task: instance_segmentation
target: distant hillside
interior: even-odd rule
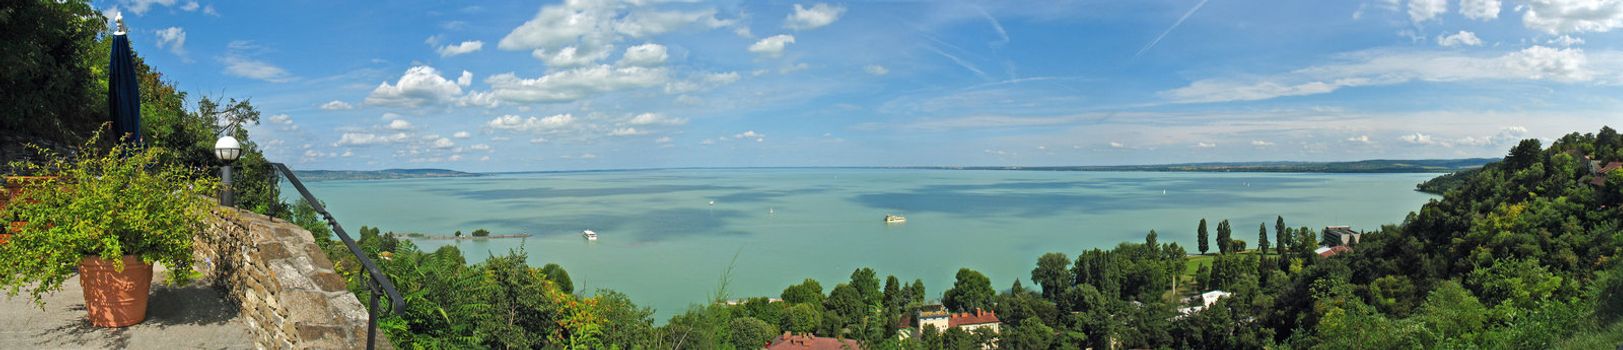
[[[294,172],[301,180],[306,181],[351,180],[407,179],[414,178],[459,177],[466,177],[481,176],[481,174],[442,169],[383,169],[385,170],[365,171],[333,170],[300,170]]]
[[[959,167],[950,169],[995,170],[1070,171],[1175,171],[1198,172],[1296,172],[1319,173],[1445,173],[1480,167],[1485,164],[1499,160],[1494,158],[1472,158],[1466,159],[1390,160],[1369,160],[1346,162],[1227,162],[1143,165],[1099,166],[1006,167]]]

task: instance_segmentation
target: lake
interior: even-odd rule
[[[873,267],[881,277],[894,274],[905,282],[923,278],[929,294],[937,299],[961,266],[987,273],[999,290],[1019,279],[1027,285],[1037,257],[1046,252],[1078,253],[1089,248],[1108,248],[1125,241],[1142,241],[1148,230],[1157,230],[1161,242],[1175,241],[1194,252],[1197,221],[1207,217],[1214,236],[1217,221],[1230,219],[1235,237],[1255,247],[1257,224],[1267,224],[1271,238],[1276,215],[1282,215],[1290,226],[1350,225],[1362,231],[1397,222],[1435,196],[1413,191],[1414,185],[1437,174],[1328,174],[1005,171],[820,168],[816,169],[694,169],[502,174],[481,177],[313,182],[306,185],[352,233],[365,224],[387,231],[441,234],[485,228],[497,234],[530,233],[532,238],[479,241],[417,240],[425,252],[449,244],[457,244],[472,263],[514,249],[525,249],[533,266],[558,262],[572,275],[577,292],[605,288],[623,291],[639,304],[656,308],[658,321],[713,296],[723,273],[731,266],[728,297],[778,296],[784,287],[810,277],[821,281],[826,293],[858,267]],[[581,238],[581,230],[592,229],[602,237],[593,243]],[[885,224],[886,214],[906,215],[907,223]]]

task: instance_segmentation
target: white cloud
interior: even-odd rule
[[[484,43],[481,41],[475,40],[473,41],[466,41],[456,44],[439,47],[436,50],[441,57],[450,57],[475,52],[481,50]]]
[[[156,45],[160,48],[167,48],[174,54],[183,58],[187,58],[187,53],[185,49],[186,33],[181,27],[170,27],[158,30],[156,34],[158,38]]]
[[[228,55],[223,58],[223,62],[226,66],[225,73],[229,75],[278,83],[286,82],[292,80],[289,73],[285,69],[266,62],[234,55]]]
[[[1592,32],[1607,32],[1623,26],[1623,1],[1607,0],[1527,0],[1522,23],[1528,28],[1542,31],[1552,34]]]
[[[471,72],[464,70],[461,74],[456,81],[457,85],[464,87],[470,86],[473,80],[473,75]]]
[[[185,11],[190,12],[198,10],[201,7],[199,3],[195,1],[188,1],[183,5],[179,8]]]
[[[1112,141],[1108,143],[1108,147],[1119,149],[1127,148],[1128,147],[1124,144],[1116,141]]]
[[[671,138],[667,136],[663,136],[656,139],[655,143],[663,144],[667,144],[671,142],[672,142],[672,138]]]
[[[332,101],[328,102],[321,105],[320,108],[324,110],[348,110],[354,107],[349,103],[337,100]]]
[[[733,83],[739,80],[740,76],[735,72],[726,72],[724,73],[697,73],[691,74],[685,79],[674,81],[666,84],[665,89],[665,93],[676,94],[683,94],[713,88]]]
[[[1360,135],[1358,136],[1350,137],[1345,140],[1347,141],[1352,142],[1363,143],[1367,143],[1365,144],[1371,143],[1371,139],[1366,135]]]
[[[617,128],[613,130],[608,134],[611,136],[632,136],[645,135],[649,133],[648,131],[644,130],[639,130],[635,128],[629,127],[624,128]]]
[[[668,60],[667,49],[664,45],[648,43],[627,48],[618,64],[624,66],[642,66],[647,67],[663,65]]]
[[[645,38],[689,27],[718,28],[733,25],[734,21],[718,19],[714,9],[691,11],[662,11],[652,8],[647,1],[633,1],[626,3],[611,1],[567,1],[561,4],[543,6],[535,16],[513,30],[498,42],[498,49],[514,51],[532,51],[532,55],[554,67],[567,67],[589,65],[604,59],[616,44],[630,38]]]
[[[126,0],[121,2],[129,11],[138,15],[143,15],[155,6],[168,7],[173,6],[179,2],[176,0]]]
[[[553,102],[567,102],[610,92],[663,85],[669,78],[666,68],[632,67],[613,67],[606,64],[592,67],[573,69],[550,73],[534,79],[522,79],[511,73],[498,74],[485,80],[492,88],[491,92],[497,100],[520,103]]]
[[[1468,46],[1481,46],[1483,41],[1471,32],[1462,30],[1455,34],[1443,36],[1438,36],[1436,40],[1439,45],[1445,47]]]
[[[833,5],[832,6],[824,3],[818,3],[809,8],[804,7],[800,4],[795,4],[793,12],[785,18],[784,28],[795,30],[805,30],[817,28],[830,24],[836,21],[846,10],[843,6]]]
[[[359,146],[398,143],[407,141],[410,137],[407,133],[398,133],[386,135],[381,135],[369,133],[362,133],[346,132],[341,135],[340,140],[335,143],[334,146]]]
[[[490,145],[486,144],[476,144],[468,147],[473,151],[491,151],[494,149]]]
[[[1563,35],[1546,41],[1548,44],[1566,47],[1581,45],[1585,43],[1584,39],[1567,35]]]
[[[872,75],[879,76],[883,76],[889,74],[889,69],[883,66],[879,65],[868,65],[864,67],[864,71]]]
[[[387,82],[380,83],[364,101],[370,105],[376,105],[414,108],[442,102],[450,101],[462,94],[461,87],[455,82],[441,76],[435,68],[428,66],[415,66],[408,69],[398,81],[392,85]]]
[[[1251,140],[1250,144],[1257,147],[1270,147],[1275,145],[1275,143],[1267,141],[1261,140]]]
[[[537,137],[530,140],[529,139],[529,143],[534,144],[543,144],[549,141],[546,138],[542,137]]]
[[[434,140],[430,145],[437,149],[449,149],[455,146],[454,142],[447,138],[439,137]]]
[[[757,142],[763,142],[766,135],[751,130],[735,135],[734,134],[733,138],[738,139],[751,139]]]
[[[1408,14],[1413,22],[1419,23],[1430,20],[1447,11],[1447,0],[1410,0],[1408,6]]]
[[[1217,145],[1214,143],[1202,142],[1198,142],[1195,146],[1198,148],[1215,148]]]
[[[471,137],[470,133],[469,133],[465,131],[456,131],[452,136],[453,138],[460,139],[466,139]]]
[[[250,41],[239,40],[228,43],[226,52],[220,59],[225,66],[224,74],[277,83],[293,81],[292,75],[284,69],[269,63],[249,57],[271,51]]]
[[[1413,144],[1421,144],[1426,145],[1437,144],[1437,141],[1434,140],[1432,136],[1417,132],[1416,133],[1399,137],[1400,140]]]
[[[1558,49],[1541,46],[1534,46],[1497,56],[1448,52],[1369,52],[1347,55],[1343,62],[1303,68],[1288,73],[1245,80],[1217,79],[1198,80],[1187,86],[1161,92],[1162,96],[1179,103],[1192,103],[1263,100],[1281,97],[1329,93],[1342,88],[1399,84],[1413,81],[1446,82],[1480,80],[1545,80],[1568,83],[1590,81],[1596,74],[1587,67],[1587,58],[1581,49],[1571,48]]]
[[[682,118],[677,118],[669,117],[654,113],[642,113],[630,119],[627,123],[633,125],[682,125],[686,124],[687,120]]]
[[[525,118],[513,115],[506,115],[492,119],[485,125],[494,129],[520,131],[539,131],[557,129],[567,126],[575,122],[576,118],[569,114],[559,114],[542,118],[531,117]]]
[[[1460,0],[1460,14],[1468,18],[1478,20],[1488,20],[1497,19],[1502,5],[1500,0]]]
[[[413,125],[409,122],[403,119],[393,119],[387,126],[388,129],[397,130],[407,130],[412,129]]]
[[[268,119],[270,123],[281,124],[291,124],[292,122],[290,116],[286,114],[276,114],[278,115],[273,115]]]
[[[608,57],[610,52],[614,47],[611,45],[607,45],[598,50],[593,51],[573,46],[566,47],[556,50],[550,51],[543,49],[537,49],[532,52],[532,56],[546,63],[549,67],[558,68],[567,68],[583,66],[591,64]]]
[[[759,40],[748,48],[749,52],[765,55],[771,57],[779,57],[783,52],[787,44],[791,44],[795,42],[795,36],[784,34],[780,34]]]

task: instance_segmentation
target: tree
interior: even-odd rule
[[[560,290],[566,293],[573,293],[573,287],[572,281],[568,273],[559,265],[555,263],[548,263],[541,268],[541,272],[548,280],[553,282]]]
[[[824,309],[830,311],[837,316],[838,324],[842,326],[851,324],[866,314],[867,306],[866,302],[856,288],[848,284],[842,283],[832,289],[829,296],[824,303]]]
[[[992,300],[996,293],[993,289],[989,278],[979,272],[966,268],[961,268],[956,275],[956,280],[953,287],[945,292],[943,298],[943,303],[947,308],[959,312],[972,312],[978,309],[990,309]]]
[[[1286,230],[1287,228],[1283,219],[1282,216],[1277,216],[1275,228],[1276,240],[1275,245],[1277,254],[1283,257],[1290,242],[1290,236]]]
[[[908,297],[907,302],[909,304],[922,304],[926,297],[926,289],[921,279],[917,279],[905,288],[905,293]]]
[[[1158,235],[1156,231],[1152,229],[1146,236],[1146,245],[1150,247],[1158,247]]]
[[[882,296],[884,309],[891,312],[900,312],[901,307],[907,304],[906,296],[902,286],[898,278],[893,275],[888,275],[885,284]]]
[[[824,299],[823,290],[820,284],[816,280],[808,278],[804,280],[801,284],[791,286],[785,289],[780,296],[785,302],[793,304],[806,303],[821,305]]]
[[[491,233],[487,230],[486,230],[482,228],[474,230],[471,235],[474,237],[488,237]]]
[[[1047,326],[1040,320],[1033,318],[1027,318],[1008,328],[1004,335],[998,338],[999,346],[997,348],[1015,350],[1033,349],[1037,350],[1047,349],[1053,344],[1055,337],[1054,329]]]
[[[822,322],[822,310],[808,303],[797,304],[788,308],[785,315],[786,329],[798,333],[812,333]]]
[[[1071,262],[1066,254],[1055,252],[1050,252],[1041,256],[1038,260],[1037,266],[1031,271],[1031,279],[1041,287],[1044,298],[1053,299],[1072,283],[1074,277],[1070,268]]]
[[[875,271],[870,268],[865,267],[854,270],[850,277],[850,283],[857,291],[866,305],[870,305],[875,306],[882,305],[883,297],[880,290],[879,280],[877,279]]]
[[[1209,250],[1208,233],[1206,219],[1202,218],[1197,229],[1198,249],[1202,255],[1207,254]]]
[[[463,235],[462,231],[458,230],[454,233],[455,238],[456,237],[462,237]]]
[[[730,332],[732,336],[733,344],[737,349],[757,349],[762,347],[778,334],[778,328],[762,320],[751,317],[741,317],[733,319],[730,323]]]
[[[1257,247],[1259,254],[1266,254],[1269,249],[1270,243],[1268,239],[1268,233],[1266,228],[1266,224],[1259,224],[1259,235]]]
[[[1232,233],[1229,222],[1225,219],[1218,224],[1217,229],[1216,243],[1220,254],[1227,254],[1231,252],[1233,248],[1231,245],[1232,241]]]

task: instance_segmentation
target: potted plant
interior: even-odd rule
[[[193,238],[202,232],[214,206],[209,197],[220,185],[199,170],[163,162],[165,149],[121,144],[98,148],[92,140],[70,156],[35,147],[44,161],[40,163],[12,163],[13,168],[29,173],[50,176],[36,181],[26,181],[0,213],[0,217],[13,218],[22,223],[7,244],[0,244],[0,285],[11,298],[25,292],[37,306],[43,308],[42,295],[60,290],[77,269],[90,322],[98,327],[124,327],[144,321],[154,262],[163,264],[170,270],[171,284],[190,277]]]

